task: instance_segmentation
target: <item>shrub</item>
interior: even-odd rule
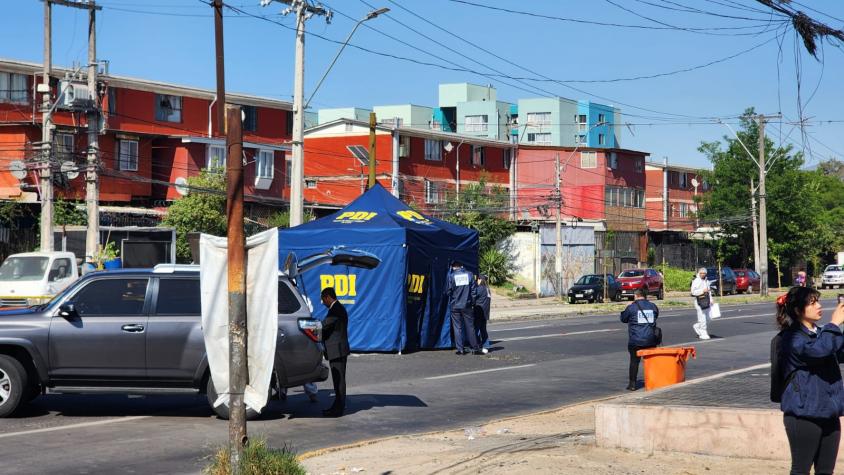
[[[690,291],[690,285],[695,275],[694,271],[689,271],[665,265],[655,267],[664,275],[664,287],[666,291]]]
[[[487,275],[490,285],[500,285],[507,281],[512,276],[510,259],[507,253],[501,250],[492,248],[485,251],[480,255],[479,263],[480,273]]]
[[[306,471],[297,459],[292,449],[286,446],[280,449],[269,448],[264,438],[257,438],[249,441],[243,451],[240,463],[240,473],[244,475],[306,475]],[[228,475],[232,473],[229,463],[229,449],[225,447],[217,450],[212,459],[211,464],[203,471],[209,475]]]

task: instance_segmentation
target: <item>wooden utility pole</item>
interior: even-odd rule
[[[223,17],[222,12],[223,4],[222,0],[214,0],[213,4],[214,14],[215,38],[216,66],[216,108],[217,134],[222,135],[226,134],[226,110],[224,58],[223,27]]]
[[[51,65],[51,22],[52,4],[51,0],[45,0],[44,5],[44,58],[43,63],[42,86],[45,91],[42,95],[42,139],[41,148],[42,152],[39,169],[39,183],[41,203],[40,226],[40,245],[41,251],[53,251],[53,234],[52,230],[53,214],[53,191],[51,171],[52,145],[51,96],[50,87]]]
[[[756,205],[754,180],[751,179],[750,189],[752,220],[752,226],[754,253],[754,269],[757,274],[760,273],[760,269],[759,260],[760,256],[759,249],[759,235],[757,218]]]
[[[369,149],[368,172],[369,173],[367,189],[371,189],[376,183],[376,129],[377,121],[375,112],[370,112],[369,117]]]
[[[96,9],[93,2],[89,2],[90,7],[88,11],[89,15],[88,36],[88,62],[87,85],[92,101],[87,115],[88,127],[88,137],[86,187],[87,226],[86,243],[86,255],[95,255],[99,250],[100,243],[99,220],[99,185],[98,181],[99,153],[99,145],[98,141],[100,117],[97,71],[98,67],[96,55]]]
[[[240,474],[239,465],[243,449],[247,441],[246,413],[243,397],[248,378],[246,341],[247,337],[245,258],[243,174],[242,151],[242,130],[241,107],[236,105],[226,105],[227,119],[227,129],[226,146],[228,158],[226,162],[227,202],[227,236],[229,336],[229,390],[230,394],[229,407],[230,411],[229,428],[230,466],[233,474]]]
[[[554,199],[556,202],[556,230],[555,259],[555,267],[557,286],[557,297],[561,299],[563,294],[562,287],[562,228],[561,221],[562,205],[561,182],[561,166],[559,153],[555,153],[555,195]]]

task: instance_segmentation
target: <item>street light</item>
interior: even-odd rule
[[[304,109],[307,110],[308,106],[331,70],[335,64],[339,57],[360,25],[364,22],[375,18],[382,14],[389,12],[389,8],[385,7],[370,11],[364,18],[357,21],[353,28],[337,52],[326,70],[315,87],[305,104]]]

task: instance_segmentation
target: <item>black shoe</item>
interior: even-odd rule
[[[636,391],[637,389],[637,388],[636,384],[630,383],[626,388],[627,390],[632,391]]]
[[[455,352],[455,355],[463,355],[467,354],[467,352],[459,350]]]
[[[475,350],[471,353],[474,355],[481,356],[485,354],[482,350]]]
[[[322,411],[323,418],[324,417],[331,417],[335,418],[343,416],[343,412],[344,411],[331,408],[332,409],[327,409]]]

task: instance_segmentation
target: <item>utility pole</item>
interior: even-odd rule
[[[222,0],[214,0],[213,4],[214,14],[215,38],[216,66],[216,105],[217,133],[221,135],[226,134],[226,108],[225,85],[223,27],[223,17],[222,12],[223,4]]]
[[[246,298],[244,216],[242,145],[242,130],[241,107],[236,105],[226,105],[227,124],[226,148],[229,159],[226,160],[227,202],[227,235],[229,338],[229,384],[230,398],[229,402],[230,414],[229,423],[230,467],[233,474],[240,474],[239,465],[243,449],[247,441],[246,414],[243,396],[247,380],[246,317]]]
[[[50,82],[51,68],[51,22],[52,4],[51,0],[44,0],[44,56],[42,82],[43,91],[42,98],[42,154],[39,167],[41,208],[40,221],[40,245],[41,251],[54,251],[52,226],[53,220],[53,190],[51,173],[52,139],[51,102]]]
[[[758,151],[759,155],[758,163],[759,169],[759,249],[760,296],[768,296],[768,256],[767,233],[766,196],[766,187],[765,148],[765,122],[767,117],[761,114],[757,116],[759,141]]]
[[[97,75],[96,42],[96,9],[93,1],[89,1],[88,64],[87,84],[92,101],[87,115],[88,129],[88,139],[86,185],[87,230],[86,241],[86,255],[95,255],[99,250],[100,241],[99,230],[99,186],[98,182],[99,148],[98,138],[99,134],[99,99]]]
[[[305,21],[313,15],[325,16],[328,23],[331,20],[331,12],[320,5],[313,6],[306,0],[280,0],[289,5],[284,14],[295,12],[296,16],[296,33],[294,79],[293,116],[292,158],[291,169],[290,213],[290,228],[302,224],[304,211],[304,198],[303,194],[304,174],[303,148],[304,144],[304,54],[305,28]]]
[[[562,232],[561,219],[562,205],[561,182],[561,166],[559,153],[555,153],[555,198],[557,211],[556,214],[556,240],[555,249],[556,253],[555,268],[557,279],[557,297],[562,299]]]
[[[370,112],[369,117],[369,150],[368,171],[369,173],[367,189],[371,189],[376,183],[376,127],[377,121],[375,112]]]
[[[752,226],[754,253],[754,269],[757,274],[760,272],[759,257],[760,257],[759,248],[759,236],[757,219],[756,206],[755,191],[754,180],[751,178],[750,190],[752,218]]]

